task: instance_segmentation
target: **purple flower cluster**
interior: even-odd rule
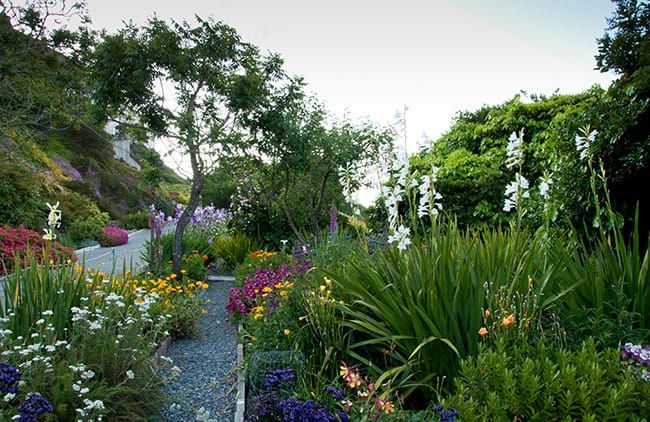
[[[47,399],[38,393],[29,393],[25,399],[17,409],[21,415],[18,421],[23,422],[37,422],[37,416],[44,413],[53,413],[54,409]]]
[[[344,392],[341,390],[331,386],[327,386],[325,390],[326,390],[326,392],[330,393],[332,397],[336,400],[342,400],[344,397]]]
[[[438,414],[441,422],[454,422],[459,415],[458,410],[452,407],[449,407],[445,410],[444,406],[440,405],[436,405],[431,409],[434,413]]]
[[[229,298],[226,310],[232,314],[245,315],[249,314],[249,309],[256,306],[258,300],[263,293],[264,288],[274,288],[275,285],[283,282],[292,280],[297,274],[303,273],[311,267],[311,262],[302,260],[298,260],[292,264],[282,264],[278,268],[268,267],[259,267],[252,276],[247,276],[244,281],[244,286],[241,288],[231,288]]]
[[[263,381],[262,388],[266,390],[270,390],[276,388],[285,388],[293,386],[295,382],[296,378],[295,371],[291,368],[282,368],[273,371],[265,376]]]
[[[62,159],[57,159],[52,162],[57,165],[60,169],[64,175],[70,177],[76,181],[83,181],[83,178],[79,171],[75,168],[68,162]]]
[[[316,250],[312,248],[309,244],[305,243],[299,243],[294,246],[294,247],[292,251],[292,255],[294,259],[297,259],[304,258],[311,255],[316,255]]]
[[[212,205],[202,207],[197,207],[191,219],[190,225],[210,227],[217,226],[225,226],[232,220],[233,216],[232,212],[227,209],[217,209]]]
[[[637,363],[636,364],[642,368],[636,368],[641,380],[645,382],[650,382],[650,370],[644,369],[644,367],[650,367],[650,345],[642,346],[633,344],[629,342],[621,345],[621,356],[622,360],[630,360]]]
[[[16,394],[18,390],[17,384],[20,379],[21,375],[19,370],[5,363],[0,363],[0,392],[5,394],[9,393]]]
[[[650,366],[650,345],[643,346],[639,345],[635,345],[631,343],[626,343],[621,346],[621,358],[624,360],[632,359],[641,364],[642,365]]]
[[[304,401],[294,398],[290,398],[281,401],[278,405],[278,409],[282,412],[282,421],[287,422],[347,422],[348,418],[346,413],[341,411],[336,414],[332,414],[322,405],[311,400]]]

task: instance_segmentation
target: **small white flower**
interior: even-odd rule
[[[9,402],[13,400],[15,398],[16,394],[14,393],[7,393],[6,395],[5,393],[4,400],[5,402]]]
[[[133,380],[135,376],[134,375],[133,371],[131,370],[127,370],[126,373],[126,375],[129,380]]]
[[[45,240],[49,240],[51,241],[56,239],[57,237],[56,233],[54,233],[52,229],[44,228],[45,235],[44,235],[41,237]]]
[[[81,378],[87,380],[92,379],[95,375],[95,373],[91,370],[86,370],[88,371],[83,371],[81,374]]]
[[[45,320],[44,319],[40,319],[35,322],[36,325],[41,325],[45,323]]]
[[[51,316],[55,313],[51,310],[46,310],[41,313],[42,316]]]

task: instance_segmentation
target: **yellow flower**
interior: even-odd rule
[[[182,269],[179,271],[183,274],[187,273],[187,270],[183,269]]]
[[[326,288],[326,286],[324,285],[320,285],[319,288],[320,292],[324,292]]]
[[[325,284],[329,286],[331,284],[332,280],[330,278],[326,277],[324,277]]]
[[[169,275],[170,280],[171,279],[174,279],[178,276],[174,273],[173,273]]]
[[[202,315],[204,315],[208,314],[208,310],[206,309],[202,309],[201,312]]]
[[[262,318],[264,316],[260,313],[257,313],[253,315],[254,320],[258,320]]]
[[[264,287],[262,290],[263,293],[270,293],[274,290],[272,288],[268,287]]]

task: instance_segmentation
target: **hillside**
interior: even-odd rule
[[[135,147],[131,156],[147,171],[139,171],[114,158],[111,136],[103,130],[104,120],[91,99],[92,82],[88,78],[82,59],[85,50],[81,46],[81,35],[68,32],[53,32],[47,36],[33,38],[29,27],[13,24],[7,15],[0,13],[0,225],[23,225],[40,232],[46,220],[48,209],[45,202],[62,203],[64,240],[75,246],[85,239],[92,239],[111,219],[126,228],[146,227],[148,218],[146,208],[152,203],[152,184],[158,185],[158,207],[171,212],[171,198],[181,202],[184,196],[173,192],[185,192],[188,182],[163,165],[158,154],[142,146]]]
[[[47,208],[45,202],[60,202],[63,213],[64,231],[76,219],[90,218],[98,212],[106,212],[112,220],[127,222],[128,215],[145,210],[151,202],[151,189],[143,181],[141,172],[120,161],[113,158],[113,151],[108,134],[90,127],[41,132],[25,128],[1,131],[0,140],[0,223],[15,225],[21,224],[39,231],[45,222]],[[147,155],[158,159],[147,161],[155,163],[163,187],[162,192],[174,191],[188,182],[163,165],[157,154],[143,146],[137,146],[134,160],[142,162]],[[169,211],[171,207],[169,195],[159,194],[159,206]]]

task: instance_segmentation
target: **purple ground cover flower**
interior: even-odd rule
[[[18,408],[18,412],[22,415],[18,420],[24,422],[37,421],[37,416],[44,413],[53,413],[54,409],[47,399],[38,393],[29,393],[25,399]]]
[[[284,388],[291,387],[295,382],[296,378],[295,371],[291,368],[280,368],[282,369],[277,369],[270,373],[265,376],[263,381],[262,388],[268,390],[273,389],[277,387]]]
[[[286,422],[339,422],[337,421],[347,422],[348,418],[344,412],[340,412],[336,415],[332,414],[322,405],[311,400],[302,401],[295,398],[290,398],[281,401],[278,405],[278,407],[282,413],[283,421]]]
[[[327,386],[325,390],[332,395],[332,397],[336,400],[342,400],[344,397],[344,392],[341,390],[331,386]]]
[[[268,267],[259,267],[252,276],[247,276],[244,281],[244,286],[241,288],[231,288],[228,303],[226,307],[227,311],[233,314],[243,315],[247,315],[250,309],[258,304],[258,299],[262,297],[264,288],[274,288],[275,285],[287,281],[293,280],[296,275],[303,273],[311,267],[311,262],[302,260],[298,260],[291,264],[282,264],[278,268]],[[269,308],[274,308],[272,299],[269,303]]]
[[[18,390],[17,384],[20,379],[21,375],[19,370],[5,363],[0,363],[0,392],[5,394],[9,393],[16,394]]]

